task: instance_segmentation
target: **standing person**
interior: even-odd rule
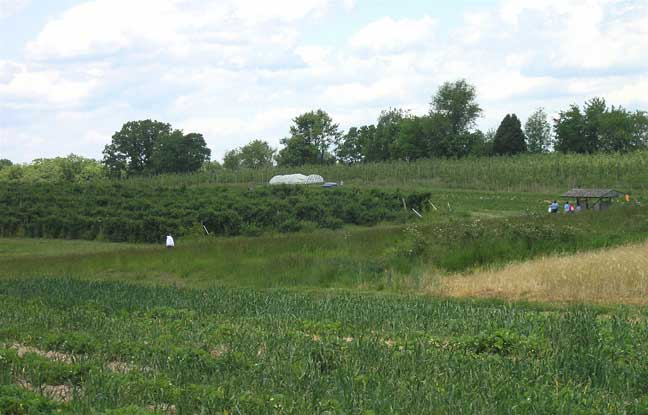
[[[557,201],[555,200],[551,203],[550,208],[550,212],[555,214],[556,213],[557,213],[559,209],[559,205]]]
[[[171,235],[167,235],[166,238],[166,246],[168,249],[173,248],[175,247],[174,239]]]
[[[564,209],[564,213],[569,213],[570,211],[570,205],[569,201],[566,201],[563,207]]]

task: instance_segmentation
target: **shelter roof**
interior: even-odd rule
[[[623,193],[617,191],[613,189],[573,189],[561,195],[564,197],[579,198],[615,198],[623,196]]]

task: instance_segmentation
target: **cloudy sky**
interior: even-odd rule
[[[0,157],[18,162],[73,153],[101,159],[101,151],[124,122],[149,118],[167,122],[185,131],[203,133],[216,160],[226,151],[259,137],[276,146],[287,133],[292,117],[317,107],[325,110],[344,128],[374,122],[382,109],[400,107],[424,114],[431,96],[442,82],[464,78],[478,87],[478,100],[486,112],[479,123],[481,129],[496,128],[505,113],[516,112],[523,120],[540,105],[552,113],[595,96],[632,109],[648,109],[648,0],[250,0],[0,0]]]

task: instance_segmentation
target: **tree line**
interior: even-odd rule
[[[326,112],[320,109],[302,114],[293,119],[289,137],[280,140],[283,148],[277,151],[260,139],[225,154],[223,167],[233,169],[244,167],[251,168],[276,164],[280,166],[295,166],[315,164],[379,162],[396,160],[409,161],[428,158],[459,158],[467,156],[496,156],[526,153],[546,153],[554,151],[568,153],[625,152],[648,147],[648,113],[641,111],[632,112],[621,107],[609,106],[603,98],[595,98],[586,102],[582,108],[574,104],[557,115],[551,124],[544,108],[538,108],[527,120],[524,126],[515,113],[507,114],[497,129],[484,132],[476,128],[476,124],[483,111],[478,103],[475,87],[464,80],[443,84],[432,98],[429,111],[426,115],[415,115],[405,109],[391,109],[383,111],[375,124],[351,127],[345,134]]]
[[[186,134],[167,123],[151,120],[129,121],[112,136],[111,143],[105,146],[101,163],[73,155],[63,158],[35,160],[37,175],[57,172],[56,176],[95,174],[99,168],[102,175],[115,178],[193,172],[202,169],[253,169],[262,167],[368,163],[399,160],[406,161],[434,158],[460,158],[468,156],[487,156],[554,152],[570,153],[627,152],[648,147],[648,114],[643,111],[630,111],[621,107],[609,106],[603,98],[590,99],[581,107],[574,105],[558,113],[551,124],[545,110],[539,107],[523,124],[515,113],[507,114],[497,129],[484,132],[475,127],[483,112],[477,100],[476,88],[465,80],[443,83],[432,97],[428,114],[416,115],[405,109],[391,108],[382,112],[374,124],[351,127],[344,133],[328,113],[320,109],[299,115],[292,120],[288,136],[280,140],[282,149],[274,149],[265,141],[258,139],[226,153],[221,164],[210,160],[211,152],[201,134],[193,132]],[[0,177],[19,178],[27,173],[3,158],[0,163]]]

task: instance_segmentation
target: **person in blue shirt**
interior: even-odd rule
[[[550,212],[553,213],[557,213],[559,209],[559,205],[558,205],[557,201],[554,200],[550,205]]]
[[[564,205],[564,213],[570,213],[571,207],[570,203],[567,200]]]

